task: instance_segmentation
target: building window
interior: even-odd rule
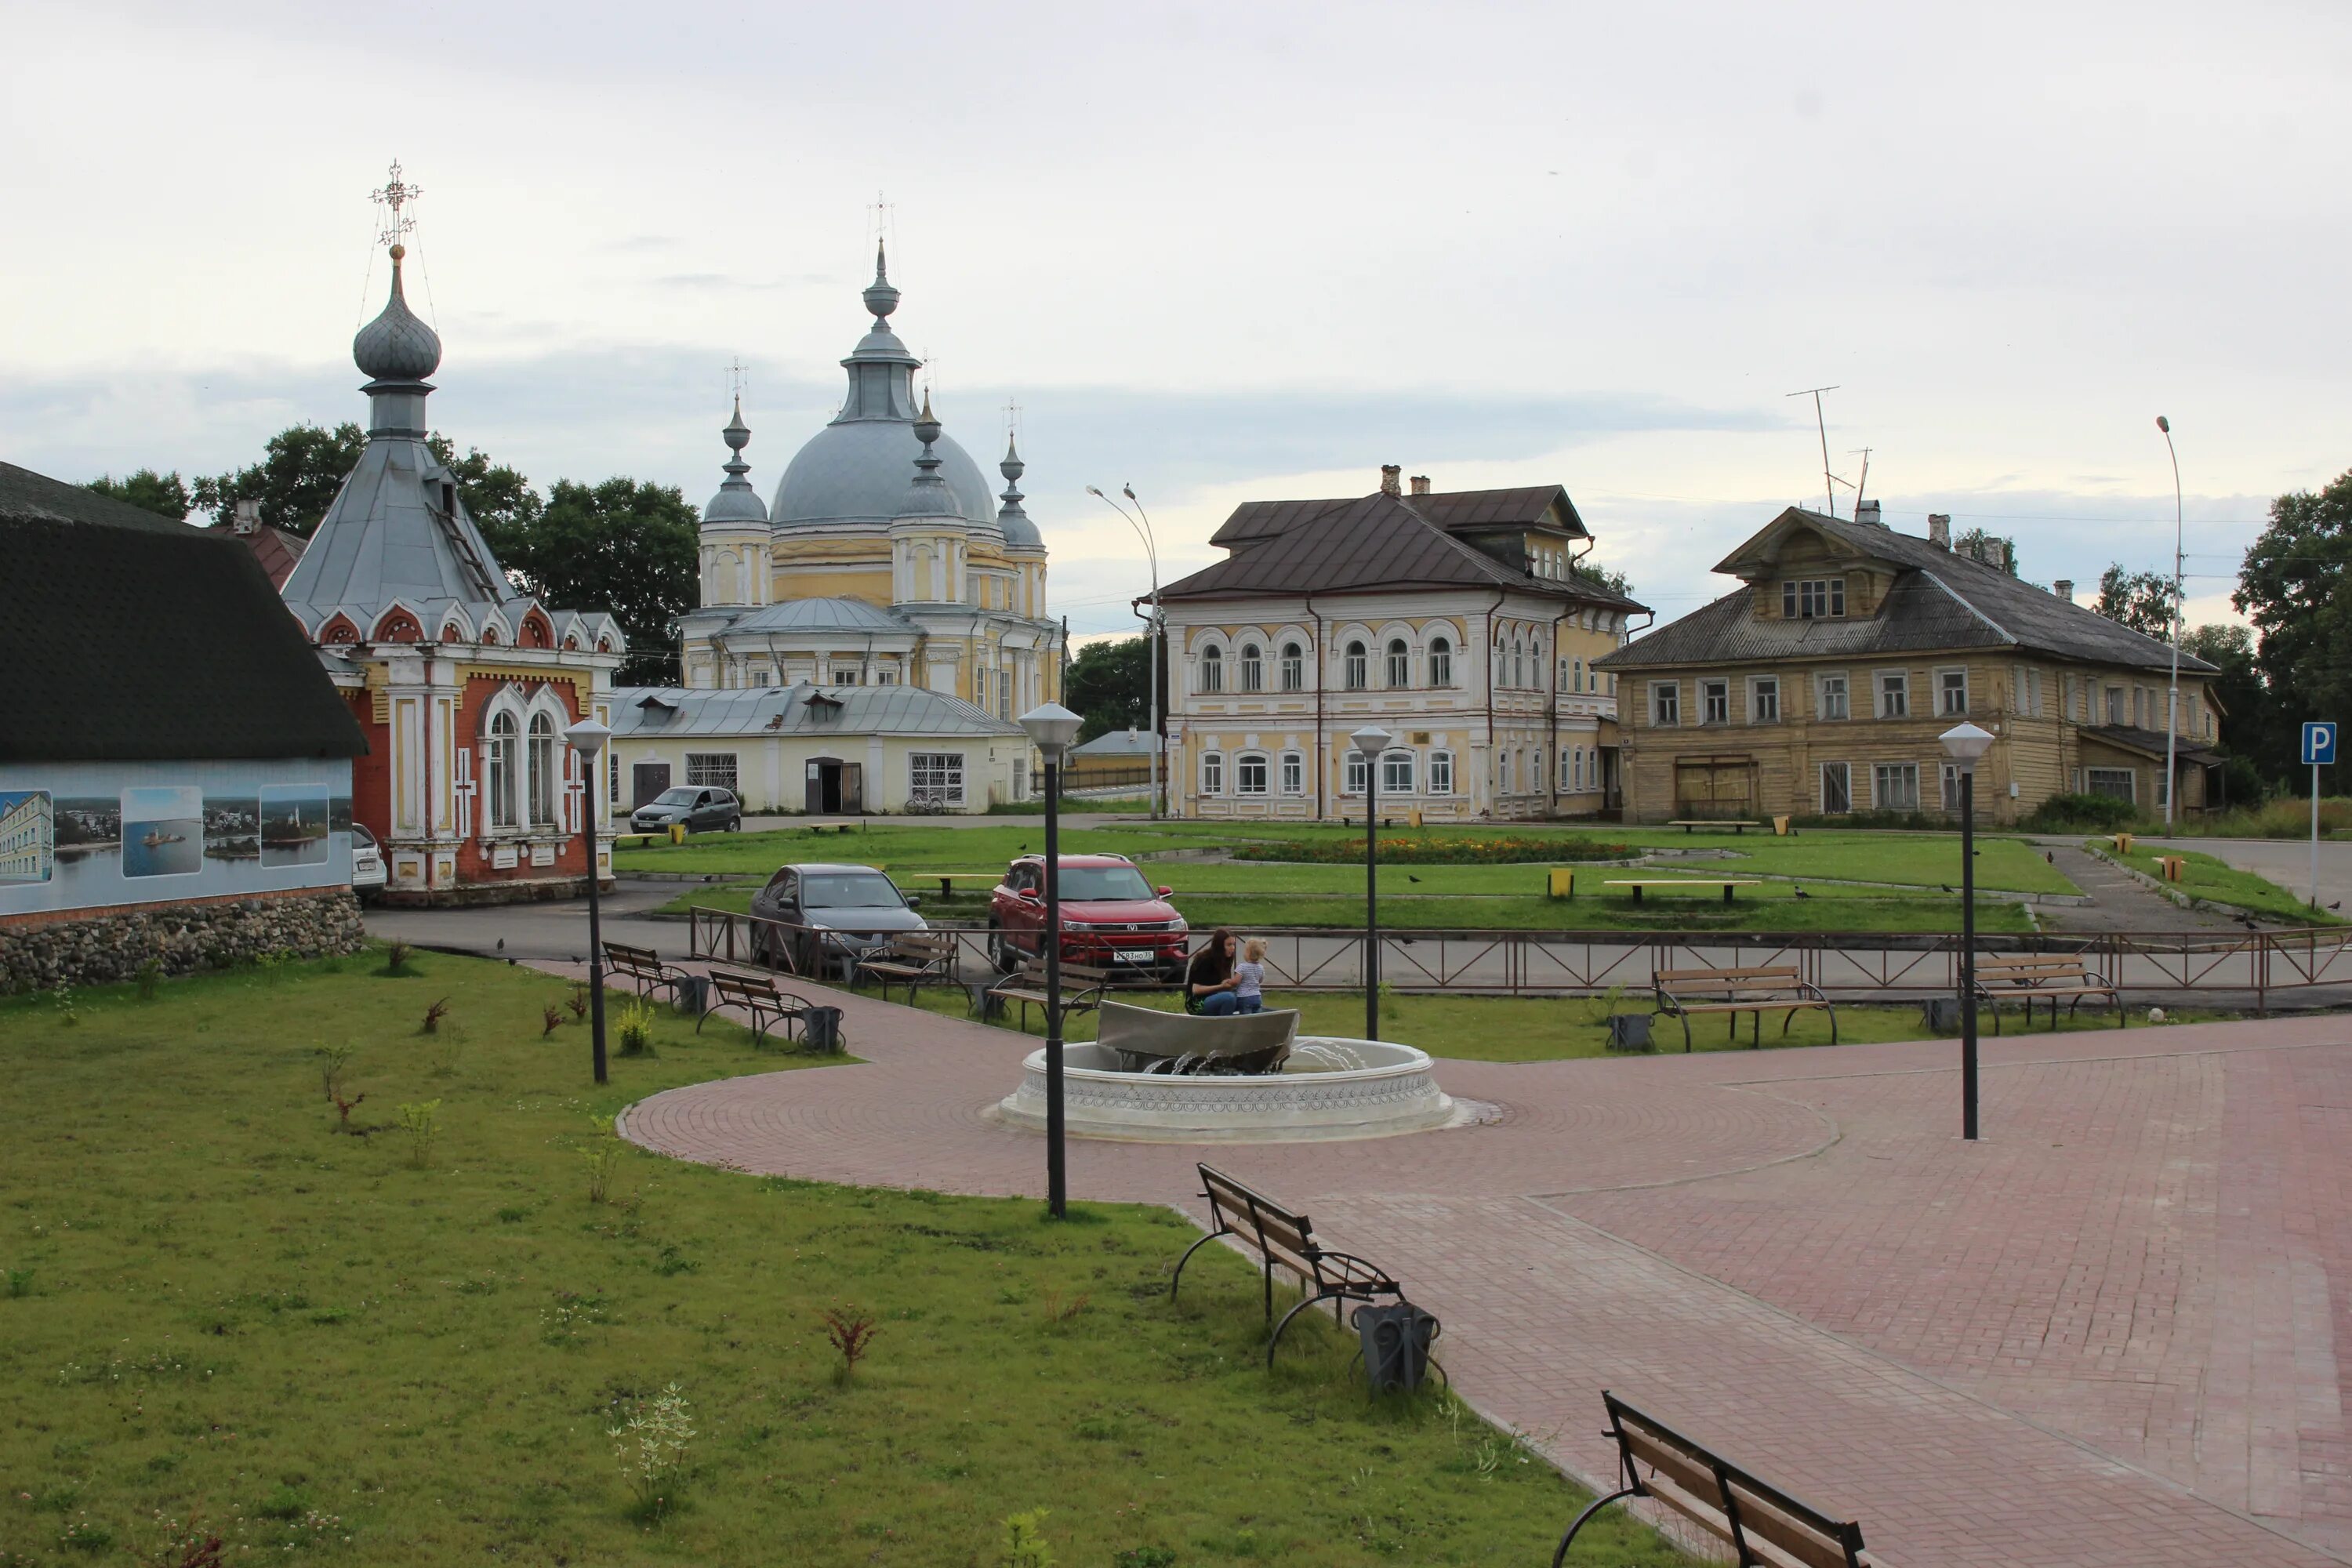
[[[1848,679],[1843,672],[1817,676],[1816,716],[1824,721],[1850,719],[1850,706]]]
[[[1342,794],[1348,795],[1360,795],[1365,793],[1367,773],[1365,759],[1361,752],[1351,750],[1346,754],[1343,769]]]
[[[909,788],[912,793],[932,795],[950,806],[964,805],[964,754],[961,752],[917,752],[909,754]]]
[[[1256,693],[1264,689],[1262,648],[1254,642],[1242,647],[1240,657],[1240,689],[1245,693]]]
[[[1939,772],[1939,783],[1942,808],[1947,814],[1957,815],[1961,807],[1961,770],[1957,763],[1947,762],[1941,764]]]
[[[1280,679],[1282,690],[1294,692],[1303,689],[1304,661],[1300,645],[1295,642],[1284,644],[1281,652]]]
[[[734,752],[689,752],[685,757],[685,782],[689,787],[722,787],[732,794],[738,791],[738,754]]]
[[[1281,754],[1280,766],[1281,792],[1287,796],[1304,794],[1303,758],[1300,752],[1290,752]]]
[[[1820,766],[1820,811],[1824,816],[1847,815],[1852,809],[1851,773],[1849,763],[1822,763]]]
[[[1429,754],[1427,793],[1433,795],[1448,795],[1454,792],[1454,756],[1449,751],[1436,751]]]
[[[1916,812],[1919,807],[1918,766],[1915,763],[1882,763],[1874,765],[1874,805],[1877,810],[1894,812]]]
[[[1433,687],[1449,687],[1454,683],[1451,666],[1452,650],[1449,639],[1442,637],[1432,639],[1429,648],[1429,684]]]
[[[1512,674],[1511,684],[1515,687],[1526,686],[1524,645],[1515,636],[1512,647]]]
[[[2131,769],[2091,768],[2084,771],[2088,793],[2109,796],[2127,802],[2136,800],[2136,771]]]
[[[1415,755],[1408,751],[1392,751],[1384,754],[1381,761],[1381,788],[1384,795],[1400,795],[1414,793]]]
[[[1410,655],[1408,646],[1402,638],[1392,638],[1388,642],[1385,653],[1385,684],[1391,690],[1410,687]]]
[[[1937,673],[1939,714],[1948,717],[1963,717],[1969,711],[1967,671],[1962,668],[1942,670]]]
[[[1029,759],[1025,756],[1015,756],[1012,763],[1012,778],[1013,798],[1016,801],[1026,801],[1030,796]]]
[[[2125,693],[2123,688],[2111,686],[2105,689],[2105,701],[2106,723],[2111,726],[2121,727],[2125,721]]]
[[[486,775],[491,828],[509,830],[520,824],[520,726],[513,712],[502,711],[493,715],[485,749],[487,753]]]
[[[1843,616],[1845,613],[1845,584],[1843,577],[1824,580],[1791,581],[1783,583],[1783,616],[1787,618],[1816,618]]]
[[[556,784],[557,774],[556,731],[552,717],[543,711],[533,716],[530,724],[528,758],[530,821],[533,826],[552,826],[556,821]]]
[[[999,718],[1009,721],[1011,717],[1012,699],[1012,672],[1008,669],[1000,669],[997,674]]]
[[[1780,695],[1778,677],[1758,677],[1751,686],[1750,721],[1757,723],[1776,723],[1780,721]]]
[[[2168,781],[2163,771],[2159,769],[2153,772],[2154,794],[2153,807],[2160,812],[2168,807]]]
[[[1200,689],[1202,693],[1218,693],[1223,691],[1223,662],[1222,649],[1212,646],[1202,649],[1199,660]]]
[[[1224,758],[1221,752],[1210,752],[1202,754],[1201,761],[1201,793],[1206,797],[1223,794]]]
[[[1236,794],[1245,796],[1263,796],[1268,794],[1268,759],[1262,753],[1245,753],[1235,759]]]
[[[2038,666],[2026,670],[2029,711],[2035,717],[2044,716],[2043,694],[2043,672]]]
[[[1702,701],[1702,723],[1708,725],[1728,724],[1729,721],[1729,683],[1727,679],[1703,679],[1699,684]]]
[[[616,805],[620,801],[621,763],[617,751],[608,749],[608,800]]]
[[[1368,686],[1368,656],[1366,647],[1361,641],[1351,641],[1347,646],[1345,652],[1344,685],[1348,690],[1365,690]]]
[[[1674,727],[1679,725],[1679,687],[1675,682],[1660,682],[1652,684],[1651,694],[1652,727]]]
[[[1900,719],[1908,717],[1907,673],[1900,671],[1880,672],[1877,678],[1878,716],[1883,719]]]
[[[1580,657],[1573,659],[1573,689],[1580,694],[1587,690],[1584,660]]]

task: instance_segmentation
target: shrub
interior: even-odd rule
[[[407,1136],[409,1163],[413,1168],[423,1169],[429,1163],[437,1135],[437,1113],[442,1101],[436,1099],[420,1102],[402,1104],[399,1108],[399,1129]]]
[[[582,1152],[587,1176],[587,1196],[593,1205],[607,1203],[611,1179],[617,1164],[620,1150],[617,1142],[609,1141]]]
[[[542,1011],[543,1037],[553,1033],[562,1026],[564,1021],[562,1008],[556,1005],[547,1005]]]
[[[410,962],[413,952],[412,945],[406,942],[394,941],[385,948],[385,963],[380,973],[389,976],[402,976],[411,973]]]
[[[652,1055],[652,1035],[656,1014],[651,1005],[641,999],[624,1005],[617,1017],[617,1033],[621,1055],[626,1057]]]
[[[1085,1312],[1090,1304],[1090,1294],[1082,1291],[1066,1300],[1056,1288],[1049,1287],[1044,1291],[1042,1304],[1044,1316],[1048,1325],[1054,1327],[1066,1327]]]
[[[591,1002],[585,983],[577,983],[566,1003],[575,1021],[585,1021],[591,1010]]]
[[[845,1381],[854,1376],[856,1365],[868,1352],[872,1340],[879,1331],[876,1318],[853,1305],[844,1304],[824,1310],[820,1314],[828,1339],[841,1356],[844,1363],[837,1374]]]
[[[19,1299],[30,1296],[33,1290],[34,1270],[27,1268],[9,1268],[5,1273],[5,1294],[10,1298]]]
[[[620,1470],[635,1493],[640,1510],[651,1514],[664,1513],[673,1505],[686,1455],[696,1434],[688,1405],[678,1384],[673,1382],[650,1400],[640,1400],[624,1422],[607,1429]]]
[[[437,1033],[441,1022],[449,1013],[449,999],[445,997],[436,1001],[429,1005],[424,1016],[421,1026],[421,1032],[427,1034]]]
[[[354,1053],[354,1048],[349,1046],[331,1047],[320,1045],[313,1052],[319,1062],[324,1098],[331,1101],[341,1100],[340,1091],[348,1064]]]
[[[339,1112],[339,1121],[335,1131],[356,1135],[362,1130],[353,1127],[351,1121],[351,1112],[366,1099],[364,1092],[347,1100],[337,1091],[331,1098]]]
[[[1000,1557],[1001,1568],[1052,1568],[1054,1559],[1043,1533],[1042,1522],[1051,1510],[1041,1508],[1006,1517],[1003,1523],[1003,1546]]]
[[[2032,832],[2112,831],[2130,828],[2141,820],[2141,813],[2133,802],[2104,795],[2067,794],[2052,795],[2019,823],[2021,827]]]
[[[160,961],[151,957],[141,964],[137,972],[137,994],[142,1001],[152,1001],[158,994],[163,972]]]

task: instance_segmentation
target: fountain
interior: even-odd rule
[[[1435,1085],[1425,1052],[1393,1042],[1296,1036],[1297,1013],[1283,1010],[1236,1017],[1197,1018],[1106,1001],[1097,1042],[1065,1047],[1065,1126],[1072,1137],[1160,1142],[1287,1142],[1374,1137],[1448,1126],[1461,1119],[1461,1109]],[[1020,1086],[997,1105],[997,1115],[1014,1125],[1043,1131],[1045,1115],[1045,1056],[1042,1048],[1027,1056]]]

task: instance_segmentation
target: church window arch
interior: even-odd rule
[[[490,714],[483,742],[485,788],[488,801],[489,826],[493,831],[511,829],[519,825],[520,752],[520,721],[511,708],[501,706]]]
[[[553,646],[552,628],[544,614],[535,608],[526,614],[521,623],[518,642],[519,646],[538,648],[548,648]]]
[[[1346,645],[1344,658],[1344,686],[1349,690],[1361,690],[1368,689],[1368,652],[1365,643],[1360,640],[1352,640]]]
[[[1241,647],[1239,664],[1239,689],[1245,693],[1257,693],[1264,689],[1264,660],[1262,646],[1255,642],[1246,642]]]
[[[1224,689],[1223,650],[1214,644],[1202,648],[1200,658],[1200,689],[1204,693],[1219,693]]]
[[[1392,637],[1385,647],[1385,685],[1391,689],[1403,689],[1411,685],[1411,659],[1409,645],[1402,637]]]
[[[530,720],[527,757],[529,816],[530,825],[535,827],[552,826],[556,821],[557,775],[556,728],[552,716],[545,710],[534,712]]]

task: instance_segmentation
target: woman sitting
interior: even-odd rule
[[[1235,968],[1237,939],[1228,929],[1220,928],[1193,957],[1187,971],[1183,1000],[1186,1011],[1202,1016],[1227,1016],[1240,1011]]]

